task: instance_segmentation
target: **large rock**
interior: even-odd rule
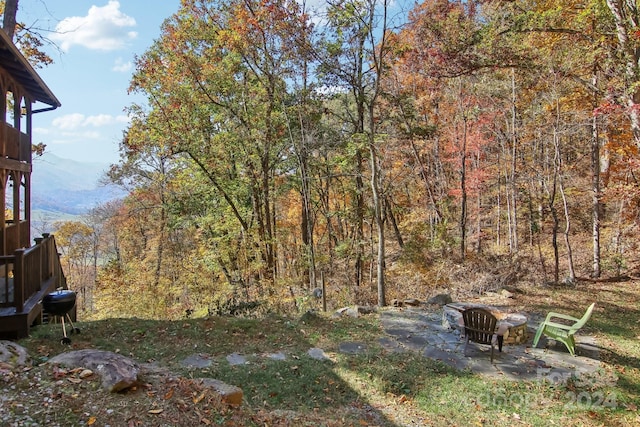
[[[452,302],[452,297],[448,294],[439,294],[434,296],[427,301],[428,304],[438,305],[443,306]]]
[[[26,349],[23,347],[11,341],[0,340],[0,364],[5,364],[12,368],[28,365],[30,359]]]
[[[356,305],[354,306],[350,306],[339,309],[334,313],[333,317],[335,318],[347,316],[356,318],[362,315],[370,314],[375,312],[377,308],[370,306],[362,306]]]
[[[224,402],[233,405],[241,405],[243,398],[243,391],[239,387],[225,383],[219,380],[210,378],[197,378],[192,380],[201,387],[209,389],[216,394],[218,394]]]
[[[138,382],[138,375],[140,368],[136,362],[119,354],[107,351],[90,349],[84,349],[60,354],[48,360],[50,364],[61,365],[71,369],[79,367],[89,369],[101,376],[103,387],[112,392],[118,392],[128,388],[134,385]]]

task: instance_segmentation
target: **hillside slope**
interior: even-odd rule
[[[100,204],[123,196],[123,192],[112,186],[103,186],[98,182],[110,165],[105,163],[95,162],[86,163],[62,158],[50,153],[46,153],[42,156],[34,158],[32,176],[32,211],[45,211],[53,213],[76,215],[81,214]]]

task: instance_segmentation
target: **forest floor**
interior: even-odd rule
[[[577,371],[548,382],[537,378],[512,379],[504,375],[485,376],[470,369],[459,369],[410,349],[390,348],[382,318],[387,309],[359,317],[333,316],[322,313],[292,317],[270,316],[259,318],[212,317],[169,321],[117,319],[75,323],[82,333],[72,336],[71,347],[60,343],[61,325],[52,324],[35,327],[30,337],[17,342],[28,350],[33,363],[20,369],[0,365],[0,418],[6,426],[183,426],[206,425],[243,426],[428,426],[474,425],[510,426],[561,425],[565,426],[636,425],[640,424],[640,281],[629,280],[618,282],[583,282],[571,287],[516,285],[510,287],[512,297],[500,302],[514,311],[531,313],[538,319],[550,310],[580,316],[591,302],[598,302],[593,316],[580,335],[593,336],[598,349],[599,367],[586,374]],[[118,394],[105,391],[95,375],[80,379],[79,371],[54,369],[46,360],[62,352],[87,348],[109,350],[131,358],[144,366],[138,385]],[[204,377],[215,378],[243,389],[243,405],[230,406],[189,379]],[[246,363],[230,363],[229,355],[246,355]],[[309,349],[322,349],[325,359],[310,357]],[[357,343],[359,351],[345,351],[344,343]],[[184,362],[195,357],[203,363],[197,367]]]

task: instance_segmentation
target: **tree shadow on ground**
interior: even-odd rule
[[[236,422],[244,416],[246,425],[324,425],[328,426],[361,425],[397,426],[388,414],[376,408],[377,402],[370,402],[363,391],[344,379],[335,353],[339,337],[350,333],[351,324],[318,319],[303,324],[289,319],[274,316],[258,319],[216,317],[178,321],[165,321],[134,319],[114,319],[92,322],[76,322],[83,332],[73,337],[72,348],[60,345],[57,326],[45,325],[35,328],[33,336],[22,342],[32,353],[50,356],[74,349],[87,348],[111,351],[126,355],[139,363],[154,367],[149,375],[140,377],[142,386],[123,393],[106,395],[85,390],[82,403],[71,405],[78,414],[89,414],[96,419],[115,425],[127,425],[132,420],[150,426],[160,420],[178,420],[178,425],[191,425],[216,419],[224,426],[224,420]],[[213,378],[241,388],[244,394],[244,404],[238,408],[221,409],[217,406],[203,406],[208,400],[199,398],[200,390],[186,390],[187,383],[181,379]],[[317,357],[322,351],[310,354],[309,350],[316,347],[319,342],[329,346],[324,357]],[[231,353],[244,358],[244,364],[230,363],[228,357]],[[105,400],[93,410],[87,406],[99,400]],[[194,360],[204,361],[199,367],[189,362]],[[80,416],[73,422],[88,422]]]

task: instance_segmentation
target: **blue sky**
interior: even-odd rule
[[[118,144],[127,125],[125,107],[140,99],[126,93],[132,73],[134,57],[142,54],[160,35],[160,27],[163,21],[179,9],[179,0],[29,0],[19,2],[18,21],[35,28],[52,40],[56,45],[45,48],[55,63],[37,71],[63,105],[56,110],[34,115],[34,143],[46,143],[46,151],[63,158],[84,162],[118,163]]]

